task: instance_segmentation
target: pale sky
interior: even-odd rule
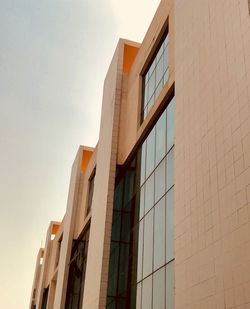
[[[50,220],[61,220],[65,212],[71,167],[79,145],[95,146],[98,139],[103,82],[119,37],[125,38],[141,42],[157,8],[160,0],[40,0],[0,0],[0,181],[0,309],[28,309],[37,253],[42,241],[43,245]]]

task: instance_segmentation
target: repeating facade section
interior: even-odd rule
[[[99,141],[95,148],[80,146],[72,168],[66,212],[62,222],[50,222],[45,247],[40,249],[38,253],[30,304],[31,309],[205,309],[246,309],[250,308],[250,67],[250,29],[249,0],[188,0],[162,0],[141,44],[123,39],[119,40],[104,83]]]

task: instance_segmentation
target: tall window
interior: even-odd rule
[[[137,292],[137,302],[136,309],[174,309],[174,100],[173,98],[149,134],[142,146],[140,189],[139,237],[138,242]]]
[[[79,239],[74,241],[71,254],[71,258],[69,266],[68,284],[67,287],[66,300],[65,309],[80,309],[82,305],[82,298],[84,287],[87,258],[88,248],[89,233],[89,229],[85,232],[84,236]]]
[[[143,121],[151,109],[159,94],[163,88],[168,79],[169,73],[168,55],[169,43],[169,36],[167,32],[163,36],[162,40],[146,72],[143,78],[143,88],[144,94],[143,98],[142,119]]]
[[[87,213],[88,214],[90,210],[92,205],[93,195],[94,190],[94,186],[95,176],[96,170],[95,168],[89,180],[88,195]]]
[[[172,99],[152,129],[144,142],[127,165],[117,167],[116,185],[115,187],[111,242],[108,286],[107,301],[106,309],[167,309],[174,309],[174,99]]]

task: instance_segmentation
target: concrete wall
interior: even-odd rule
[[[54,309],[63,309],[65,304],[66,295],[67,287],[67,282],[69,266],[74,230],[75,218],[77,206],[78,198],[79,186],[80,174],[82,159],[82,149],[80,148],[77,155],[72,168],[69,190],[67,205],[66,213],[64,219],[64,227],[60,258],[58,267],[57,282],[55,293]]]
[[[112,220],[113,202],[113,198],[116,164],[117,147],[118,137],[119,111],[121,94],[122,72],[123,43],[121,39],[117,47],[106,77],[104,85],[102,111],[99,141],[96,162],[96,171],[94,191],[92,205],[92,213],[89,244],[87,265],[84,294],[83,304],[82,308],[88,308],[90,309],[105,308],[106,301],[107,287],[110,239]]]
[[[250,18],[247,0],[175,0],[175,46],[176,132],[176,178],[175,182],[176,200],[175,213],[176,225],[176,309],[227,308],[248,309],[250,305],[250,160]]]

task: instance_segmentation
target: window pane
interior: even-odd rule
[[[138,254],[137,271],[137,282],[141,280],[142,278],[142,264],[143,246],[143,225],[144,221],[142,220],[139,224],[139,228],[138,245]]]
[[[134,170],[128,170],[126,173],[124,189],[124,207],[131,199],[133,194],[134,184],[134,177],[135,175]]]
[[[164,83],[164,86],[167,81],[169,77],[169,69],[167,69],[164,74],[163,79],[163,85]]]
[[[168,66],[168,46],[167,42],[168,40],[168,36],[165,36],[165,38],[161,45],[156,52],[155,58],[152,59],[152,63],[148,69],[144,77],[143,84],[144,82],[144,92],[143,96],[144,96],[143,108],[144,120],[149,112],[167,80],[168,76],[166,73]],[[147,109],[145,110],[146,105]]]
[[[152,273],[152,269],[153,249],[153,212],[152,210],[145,216],[144,223],[144,243],[143,262],[143,277],[145,277],[151,273]]]
[[[142,278],[142,266],[143,248],[143,219],[139,224],[139,228],[138,245],[138,254],[137,271],[137,282],[141,280]]]
[[[154,270],[158,269],[161,266],[165,264],[165,197],[163,197],[155,207],[154,224]]]
[[[148,101],[147,109],[147,113],[149,113],[154,103],[155,98],[154,95],[155,94],[153,94]]]
[[[155,126],[152,131],[150,133],[147,139],[146,159],[146,179],[152,171],[153,171],[155,162]]]
[[[173,188],[167,193],[166,198],[166,262],[168,262],[174,258],[174,188]]]
[[[155,202],[156,202],[164,195],[166,190],[165,181],[165,170],[166,172],[165,165],[165,158],[158,166],[155,171]]]
[[[163,58],[163,72],[167,72],[166,71],[168,68],[168,47],[164,49]]]
[[[155,61],[154,59],[148,71],[149,78],[150,78],[155,68]]]
[[[163,63],[163,56],[162,56],[157,64],[156,69],[156,88],[161,80],[162,80],[164,71],[163,68],[164,64]]]
[[[120,295],[125,292],[126,292],[127,286],[128,274],[128,270],[129,252],[129,245],[128,243],[126,244],[120,244],[120,255],[119,272],[118,270],[119,275],[118,292]]]
[[[154,203],[154,172],[148,179],[145,184],[145,214],[153,207]]]
[[[121,222],[121,212],[119,211],[114,210],[113,213],[112,228],[112,232],[111,237],[112,241],[119,241],[120,236]]]
[[[166,292],[165,285],[165,267],[154,273],[153,278],[153,309],[165,309],[165,290]]]
[[[174,266],[174,262],[171,262],[171,263],[167,265],[166,270],[166,308],[169,309],[174,309],[175,307],[175,281]]]
[[[146,142],[144,142],[142,146],[141,157],[141,175],[140,179],[141,177],[140,183],[142,184],[145,180],[145,173],[146,157]]]
[[[144,202],[145,190],[145,186],[142,186],[141,190],[140,191],[140,206],[139,221],[144,215]]]
[[[155,70],[152,75],[150,77],[148,83],[148,98],[152,98],[150,97],[153,95],[155,88]]]
[[[148,113],[148,109],[146,105],[143,112],[143,119],[145,119]]]
[[[142,287],[140,282],[137,286],[136,302],[136,309],[141,309],[141,301]]]
[[[114,208],[117,209],[121,209],[122,207],[122,203],[123,187],[123,180],[121,180],[119,184],[117,186],[115,190],[114,197]]]
[[[158,164],[165,155],[166,153],[166,112],[165,110],[157,122],[156,127],[156,155],[155,153],[156,159],[156,164]]]
[[[166,176],[167,184],[167,190],[168,190],[173,186],[174,182],[174,149],[173,149],[168,153],[167,158],[166,170],[167,178]]]
[[[164,48],[164,44],[162,43],[161,47],[160,47],[158,52],[156,56],[156,62],[158,62],[161,57],[163,53]]]
[[[152,309],[152,276],[151,276],[147,278],[142,282],[142,309]]]
[[[174,99],[172,99],[167,108],[167,151],[173,146],[174,142]]]
[[[148,100],[148,84],[145,84],[144,93],[144,103],[143,101],[144,105],[143,104],[144,108],[147,104]]]

